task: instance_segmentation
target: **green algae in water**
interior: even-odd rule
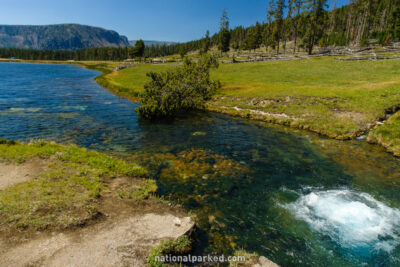
[[[75,106],[71,106],[65,105],[67,106],[62,106],[61,109],[66,110],[78,110],[82,111],[86,110],[87,107],[85,106],[81,106],[77,105]]]
[[[59,113],[58,116],[60,116],[62,118],[69,118],[71,119],[80,114],[76,113]]]
[[[207,134],[204,132],[195,132],[191,134],[194,136],[203,136]]]
[[[9,108],[8,113],[35,113],[43,109],[41,108]]]

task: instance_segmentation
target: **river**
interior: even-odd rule
[[[40,139],[81,146],[133,158],[151,170],[151,176],[157,179],[160,195],[178,203],[195,216],[199,227],[199,251],[230,254],[235,250],[242,249],[263,255],[283,266],[400,266],[400,160],[387,153],[380,147],[368,144],[363,140],[341,141],[328,139],[315,134],[214,113],[199,113],[188,118],[180,118],[168,123],[148,123],[139,120],[134,110],[139,105],[126,99],[118,97],[96,84],[93,78],[100,73],[72,65],[59,65],[16,63],[0,63],[0,137],[25,141]]]

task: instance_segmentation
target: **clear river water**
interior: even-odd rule
[[[0,137],[25,141],[38,139],[51,140],[68,144],[72,143],[92,149],[114,153],[129,158],[133,158],[151,170],[151,176],[158,180],[159,194],[180,204],[197,218],[199,229],[199,251],[229,254],[238,249],[243,249],[263,255],[283,266],[400,266],[400,161],[377,146],[368,144],[364,140],[342,141],[332,140],[310,133],[232,117],[214,113],[200,113],[189,118],[180,118],[172,122],[152,124],[138,120],[135,109],[139,105],[114,95],[95,83],[93,79],[99,73],[72,65],[57,65],[14,63],[0,63]]]

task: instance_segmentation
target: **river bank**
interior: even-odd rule
[[[223,88],[207,105],[207,110],[282,125],[314,132],[337,140],[349,140],[368,136],[367,141],[381,145],[396,156],[400,155],[400,148],[396,145],[400,139],[396,133],[399,127],[394,122],[385,127],[385,131],[378,130],[391,116],[397,113],[399,105],[400,83],[397,72],[393,71],[400,61],[380,62],[338,62],[331,58],[314,58],[301,61],[230,64],[224,64],[212,75],[217,79],[222,80]],[[109,89],[118,95],[140,102],[140,94],[146,81],[146,73],[150,71],[164,71],[173,66],[168,64],[151,65],[147,64],[112,72],[99,68],[102,73],[96,80],[102,86]],[[335,71],[331,72],[330,64],[338,65]],[[286,74],[280,70],[287,68]],[[261,73],[267,73],[266,77],[262,77]],[[368,76],[371,71],[373,75]]]
[[[192,232],[195,225],[185,212],[177,206],[171,205],[156,196],[157,186],[154,180],[147,178],[147,171],[135,163],[126,161],[100,153],[73,146],[65,146],[52,143],[39,142],[27,144],[11,141],[1,140],[0,147],[0,217],[4,223],[0,224],[0,251],[2,255],[0,266],[23,266],[35,264],[43,266],[66,265],[93,266],[120,266],[124,265],[137,266],[145,265],[152,247],[167,239],[175,240]]]

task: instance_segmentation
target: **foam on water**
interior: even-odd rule
[[[368,254],[383,252],[389,253],[400,244],[400,211],[390,207],[375,199],[369,194],[344,189],[342,190],[333,190],[321,191],[315,190],[310,193],[302,195],[295,202],[283,206],[291,211],[297,218],[305,221],[316,231],[322,234],[327,235],[342,248],[350,249],[357,253]]]

